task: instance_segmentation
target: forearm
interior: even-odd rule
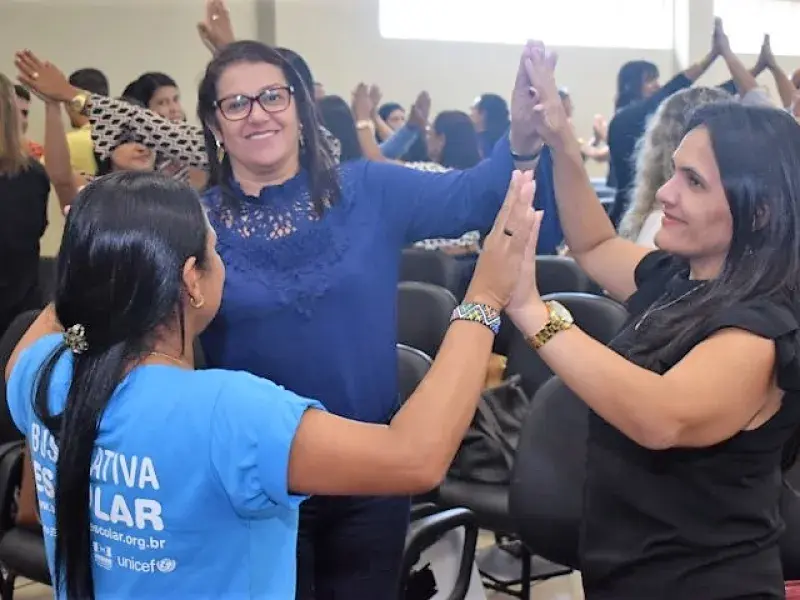
[[[376,112],[372,118],[375,125],[378,137],[381,141],[385,141],[392,137],[394,132],[382,118]]]
[[[791,80],[783,70],[776,62],[768,67],[774,79],[781,101],[781,105],[785,108],[791,107],[796,90]]]
[[[669,405],[662,376],[634,364],[612,350],[604,346],[576,327],[559,333],[538,350],[539,355],[558,377],[599,416],[638,444],[655,449],[669,447],[673,438],[673,416],[664,408]],[[539,331],[547,321],[547,308],[539,302],[526,309],[522,317],[515,315],[515,323],[526,337],[530,337]]]
[[[56,191],[62,209],[72,203],[79,190],[75,182],[75,175],[71,167],[70,152],[63,124],[60,103],[48,102],[45,107],[44,163],[48,175]]]
[[[481,324],[458,320],[451,325],[430,371],[419,387],[391,422],[390,429],[402,454],[417,464],[416,472],[426,473],[425,480],[430,480],[430,488],[435,487],[447,471],[472,419],[484,384],[494,336],[488,328]]]
[[[563,141],[558,148],[553,148],[553,168],[557,207],[560,220],[567,244],[573,254],[581,254],[616,236],[615,228],[598,198],[585,169],[579,144],[571,132],[564,132]]]
[[[752,72],[748,70],[736,54],[731,51],[727,51],[723,56],[728,69],[735,84],[739,95],[743,96],[758,87],[755,77]]]
[[[704,74],[705,74],[717,58],[716,53],[710,53],[701,60],[687,68],[683,73],[691,82],[695,82]]]
[[[202,128],[186,123],[178,123],[170,121],[149,110],[110,98],[91,94],[88,103],[88,113],[92,128],[92,136],[95,146],[95,150],[102,158],[106,158],[115,146],[123,130],[132,133],[146,146],[165,155],[183,166],[205,169],[209,166]]]
[[[359,128],[357,132],[360,147],[365,158],[369,160],[382,162],[386,160],[375,138],[373,130],[366,128]]]

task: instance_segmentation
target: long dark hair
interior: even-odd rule
[[[162,87],[172,87],[179,88],[174,79],[164,73],[158,72],[147,72],[129,84],[123,91],[123,96],[129,99],[135,99],[146,107],[149,107],[150,102],[156,91]]]
[[[657,66],[652,62],[641,60],[626,62],[619,70],[617,78],[617,93],[615,103],[615,109],[620,110],[631,104],[643,99],[643,86],[645,82],[659,77],[659,71]]]
[[[708,131],[733,221],[731,242],[721,273],[698,290],[689,301],[649,314],[646,335],[637,336],[628,354],[638,364],[661,370],[684,354],[705,322],[726,307],[760,298],[772,298],[800,313],[800,154],[800,127],[788,113],[770,108],[744,106],[736,102],[719,102],[699,107],[689,120],[686,132],[702,127]],[[747,140],[747,150],[743,151],[743,140]],[[795,460],[785,454],[784,460]],[[788,452],[796,453],[796,447]]]
[[[337,169],[326,145],[322,143],[318,116],[311,96],[296,69],[275,49],[255,41],[239,41],[228,45],[217,54],[209,64],[199,88],[198,101],[198,115],[203,126],[210,171],[209,186],[220,185],[224,201],[231,204],[238,203],[229,183],[233,176],[228,155],[221,163],[217,154],[216,140],[209,126],[218,124],[218,117],[214,104],[217,100],[217,83],[224,72],[233,65],[243,63],[263,63],[275,65],[282,70],[287,81],[294,89],[294,99],[304,141],[300,153],[300,166],[308,172],[310,195],[316,212],[321,215],[327,206],[331,206],[338,202],[341,192]]]
[[[470,168],[479,163],[481,159],[476,131],[471,119],[466,113],[459,111],[444,111],[438,114],[433,124],[434,133],[445,136],[445,142],[439,162],[444,167],[461,170]]]
[[[338,96],[331,95],[325,97],[318,101],[317,105],[323,125],[338,139],[341,145],[341,153],[340,160],[344,162],[363,158],[363,152],[359,140],[355,122],[351,111],[344,99]]]
[[[669,364],[683,352],[701,325],[722,308],[757,298],[775,298],[800,308],[800,202],[800,127],[788,113],[769,108],[748,107],[736,102],[718,102],[698,108],[688,122],[687,132],[702,127],[708,131],[733,221],[731,244],[721,274],[692,295],[692,302],[682,302],[665,310],[655,311],[648,317],[647,336],[638,336],[631,354],[641,356],[648,365]],[[748,152],[742,152],[741,141],[747,139]]]
[[[55,309],[59,321],[66,329],[78,324],[84,326],[87,351],[73,355],[73,372],[63,412],[54,415],[48,400],[51,377],[58,360],[69,350],[63,343],[46,360],[38,376],[34,394],[34,412],[59,442],[55,500],[56,536],[54,588],[69,598],[94,599],[94,590],[90,544],[90,468],[100,421],[112,396],[131,365],[151,352],[159,328],[178,323],[183,335],[184,322],[181,302],[184,293],[182,274],[185,261],[194,256],[201,269],[206,263],[208,226],[197,194],[189,187],[163,175],[152,173],[117,172],[93,181],[79,195],[67,217],[66,227],[58,258]]]

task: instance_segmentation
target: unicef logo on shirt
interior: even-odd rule
[[[166,574],[173,572],[177,566],[177,562],[173,559],[165,558],[160,560],[156,563],[156,567],[159,572]]]

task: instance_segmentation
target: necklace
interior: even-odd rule
[[[703,287],[706,283],[702,283],[684,293],[675,299],[660,306],[653,305],[647,310],[634,326],[634,330],[638,331],[643,323],[648,318],[654,313],[665,309],[675,305],[681,301],[688,297],[696,291]]]
[[[181,367],[193,369],[194,367],[184,360],[179,358],[177,358],[168,354],[156,351],[152,351],[147,355],[150,356],[164,358]]]

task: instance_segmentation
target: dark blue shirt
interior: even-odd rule
[[[455,238],[470,230],[488,230],[505,196],[513,165],[506,136],[496,146],[491,157],[472,169],[441,174],[417,171],[393,164],[355,161],[339,166],[343,198],[319,218],[312,215],[305,171],[282,185],[264,188],[258,198],[247,197],[235,186],[236,203],[230,207],[222,202],[220,189],[210,190],[205,196],[210,221],[218,236],[218,249],[227,268],[221,310],[201,339],[209,366],[247,371],[269,379],[301,395],[319,400],[333,413],[367,422],[387,422],[397,405],[396,358],[396,297],[401,249],[414,242],[437,237]]]

